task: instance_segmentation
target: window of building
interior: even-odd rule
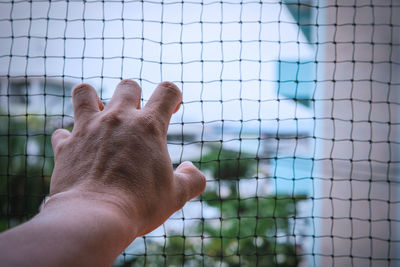
[[[284,4],[285,3],[289,11],[293,17],[297,22],[301,30],[309,42],[313,42],[313,29],[316,23],[315,22],[314,9],[317,8],[313,6],[313,0],[284,0]]]
[[[278,94],[284,97],[293,99],[299,103],[307,106],[311,105],[310,101],[313,97],[313,93],[315,88],[316,70],[316,64],[313,62],[300,62],[280,61],[278,68]]]

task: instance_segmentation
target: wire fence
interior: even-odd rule
[[[86,82],[94,85],[105,104],[110,99],[116,84],[123,79],[137,80],[143,88],[142,105],[146,103],[154,88],[160,81],[169,80],[178,85],[184,95],[181,109],[173,116],[168,133],[168,148],[174,165],[190,159],[207,174],[207,187],[204,194],[188,203],[157,230],[134,241],[115,261],[114,266],[325,266],[398,266],[400,262],[399,128],[400,98],[400,2],[395,0],[340,1],[336,0],[232,1],[95,1],[0,1],[0,229],[5,230],[22,223],[36,214],[43,199],[48,193],[53,164],[50,135],[57,128],[73,129],[71,90],[77,83]]]

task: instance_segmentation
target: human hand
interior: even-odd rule
[[[51,180],[50,197],[46,206],[58,202],[67,203],[74,198],[74,206],[88,207],[92,204],[103,207],[106,212],[111,209],[118,225],[128,225],[125,232],[129,237],[130,241],[155,229],[189,200],[201,194],[205,187],[205,176],[190,162],[181,163],[174,173],[167,148],[166,137],[171,115],[179,109],[182,96],[178,88],[173,83],[163,82],[158,86],[144,108],[140,107],[141,88],[136,82],[125,80],[118,85],[110,102],[104,107],[94,88],[86,84],[81,84],[73,90],[73,100],[75,124],[72,132],[62,129],[55,131],[52,137],[52,143],[55,156],[55,166]]]

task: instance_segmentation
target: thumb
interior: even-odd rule
[[[59,146],[61,142],[69,137],[71,133],[68,130],[64,129],[57,129],[52,135],[51,141],[54,153],[56,154],[58,150]]]
[[[177,198],[178,196],[177,202],[180,209],[184,204],[191,199],[199,195],[204,191],[206,184],[206,178],[203,173],[199,170],[191,163],[191,162],[187,161],[180,164],[177,168],[174,174],[174,180],[176,192]]]

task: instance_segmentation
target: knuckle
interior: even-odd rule
[[[100,123],[105,124],[111,126],[116,126],[121,124],[123,120],[121,113],[119,110],[110,110],[110,111],[103,114],[100,118]]]
[[[207,180],[204,174],[202,173],[201,172],[200,185],[201,185],[199,189],[201,195],[205,190],[207,185]]]
[[[57,130],[53,133],[52,138],[52,145],[54,154],[56,155],[60,153],[60,151],[62,151],[65,145],[66,139],[57,141],[58,136],[61,132],[63,130]]]
[[[177,201],[177,205],[176,209],[179,210],[179,209],[183,208],[187,201],[186,200],[184,197],[183,195],[183,197],[179,197]]]
[[[205,176],[201,171],[197,170],[198,174],[199,184],[199,191],[203,192],[205,190],[206,184],[206,178]]]
[[[137,117],[136,124],[137,124],[136,127],[141,127],[147,134],[156,135],[161,135],[162,133],[162,126],[159,120],[152,114],[147,113]]]
[[[186,203],[188,198],[186,190],[179,190],[178,192],[180,193],[176,194],[176,209],[178,210],[182,208]]]
[[[57,155],[63,150],[65,145],[64,142],[61,142],[56,145],[54,145],[53,150],[55,155]]]

